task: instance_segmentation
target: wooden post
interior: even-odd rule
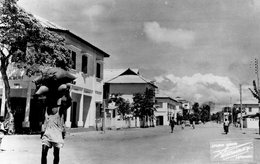
[[[257,94],[258,93],[258,97],[260,97],[260,93],[259,92],[260,91],[259,88],[259,81],[258,66],[258,59],[255,59],[255,71],[257,78],[257,92],[258,90]],[[259,111],[258,112],[259,126],[259,136],[260,134],[260,100],[258,100]]]
[[[105,127],[106,113],[106,103],[104,98],[103,101],[103,120],[102,129],[105,134]]]

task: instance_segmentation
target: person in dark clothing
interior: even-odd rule
[[[223,124],[224,128],[224,132],[227,134],[229,131],[229,123],[228,119],[225,119]]]
[[[171,133],[173,133],[174,128],[175,124],[174,117],[172,117],[170,121]]]

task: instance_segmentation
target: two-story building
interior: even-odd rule
[[[122,98],[123,98],[130,103],[134,102],[133,101],[133,95],[136,93],[143,93],[148,89],[153,89],[156,93],[156,91],[158,87],[152,82],[146,79],[142,76],[140,74],[138,69],[133,69],[129,68],[127,69],[105,69],[105,74],[104,72],[105,78],[105,82],[104,91],[106,95],[106,99],[108,99],[111,94],[120,94]],[[111,120],[111,122],[107,123],[107,126],[115,126],[116,122],[112,120],[115,120],[117,115],[116,108],[108,104],[108,106],[111,107],[106,109],[109,111],[107,111],[109,118],[107,118],[107,121]],[[136,126],[132,124],[131,124],[131,126]]]
[[[241,116],[241,112],[242,114],[243,123],[243,127],[246,128],[259,128],[259,119],[258,115],[259,111],[259,104],[256,102],[248,101],[250,102],[243,102],[242,105],[242,112],[241,111],[241,104],[239,103],[233,104],[233,109],[234,107],[237,112],[238,110],[237,115],[237,120],[240,120]]]
[[[75,83],[70,84],[71,88],[72,106],[67,110],[66,123],[65,121],[67,127],[85,127],[83,128],[95,127],[96,121],[96,117],[100,116],[103,99],[103,80],[104,58],[110,57],[107,53],[83,39],[74,33],[42,18],[36,17],[43,26],[49,30],[57,33],[65,38],[66,45],[70,52],[73,63],[74,63],[70,72],[72,74],[76,77]],[[42,106],[40,101],[35,102],[32,98],[35,88],[34,84],[32,82],[33,78],[26,77],[24,74],[20,76],[10,80],[11,88],[11,95],[13,103],[12,104],[13,108],[15,108],[17,120],[19,125],[23,124],[24,127],[29,127],[33,129],[38,130],[42,122],[43,111]],[[4,106],[2,101],[1,115],[5,114]],[[1,92],[4,96],[2,88]]]
[[[177,101],[181,103],[181,107],[180,107],[182,111],[182,115],[184,113],[189,113],[190,114],[194,112],[190,109],[192,109],[192,105],[190,104],[193,104],[189,101],[183,98],[178,96],[178,97],[175,98]]]
[[[156,118],[156,125],[169,125],[169,120],[170,122],[171,117],[174,117],[175,121],[177,121],[177,113],[180,112],[179,108],[181,104],[181,103],[174,99],[169,96],[166,95],[161,93],[157,93],[159,94],[156,94],[156,110],[155,114]]]

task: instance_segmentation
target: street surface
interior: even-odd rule
[[[186,126],[183,131],[180,126],[175,126],[174,133],[170,133],[170,126],[164,126],[152,128],[134,128],[114,131],[108,130],[104,133],[99,131],[75,132],[68,134],[65,141],[65,146],[61,149],[60,158],[60,163],[63,164],[137,164],[151,164],[155,163],[162,164],[173,164],[193,163],[197,164],[216,163],[211,161],[210,156],[210,142],[215,140],[238,139],[252,139],[254,142],[255,154],[255,163],[260,163],[260,157],[256,152],[260,152],[260,136],[258,133],[258,129],[244,129],[242,132],[239,128],[231,127],[230,131],[227,135],[223,133],[222,124],[210,123],[197,125],[195,129]],[[14,135],[12,136],[7,136],[3,139],[2,148],[5,150],[0,152],[0,164],[33,164],[40,163],[41,153],[41,144],[40,135]],[[53,149],[50,149],[48,155],[48,163],[52,163],[53,157]]]

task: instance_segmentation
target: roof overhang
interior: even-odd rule
[[[73,33],[68,30],[59,29],[47,27],[47,29],[51,31],[65,33],[73,37],[82,42],[88,46],[92,48],[98,52],[104,55],[104,57],[110,57],[110,55],[100,49],[88,42],[82,38]]]

